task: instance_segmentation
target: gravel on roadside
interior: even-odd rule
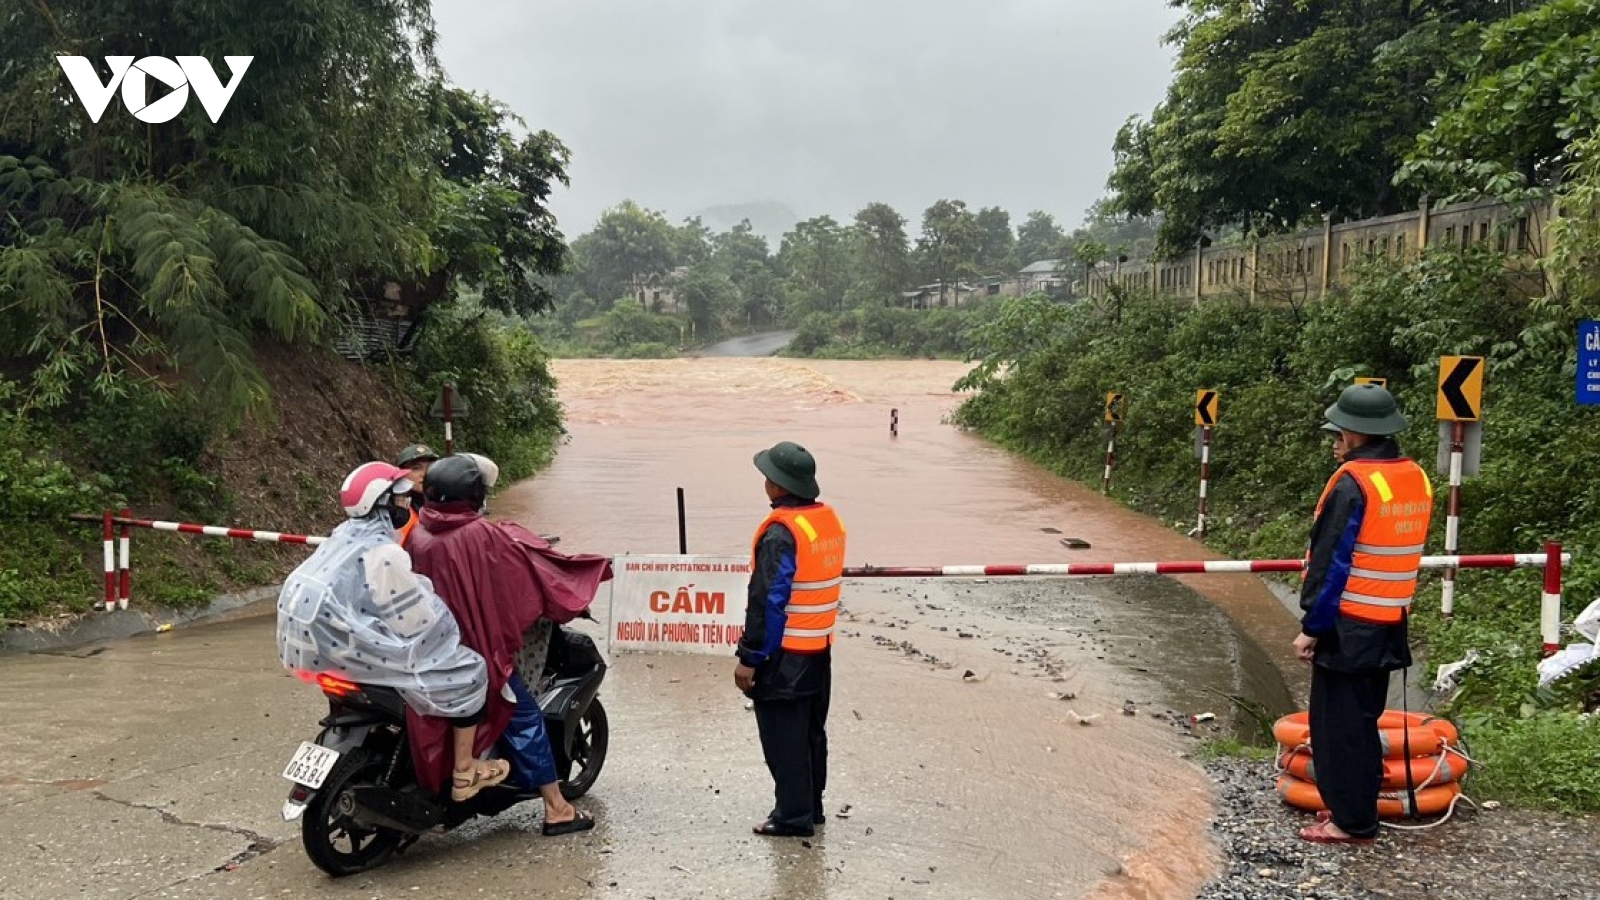
[[[1204,887],[1196,900],[1312,900],[1521,900],[1600,900],[1600,818],[1504,808],[1476,808],[1464,801],[1437,827],[1412,830],[1384,827],[1375,845],[1363,846],[1312,844],[1297,838],[1297,830],[1313,821],[1312,814],[1287,806],[1274,791],[1274,762],[1222,757],[1204,764],[1215,785],[1215,815],[1210,827],[1224,858],[1221,873]],[[1396,825],[1426,825],[1439,819],[1397,821]],[[1464,793],[1472,794],[1470,775]]]

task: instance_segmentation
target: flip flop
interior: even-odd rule
[[[1331,834],[1328,830],[1332,822],[1319,822],[1314,825],[1302,828],[1297,832],[1300,839],[1315,843],[1369,845],[1375,843],[1375,838],[1363,838],[1351,836],[1338,836]]]
[[[758,835],[774,837],[814,837],[814,828],[799,828],[782,825],[768,820],[753,828],[753,832]]]
[[[559,836],[587,831],[595,827],[596,822],[592,815],[587,814],[582,811],[576,811],[574,820],[556,823],[545,822],[542,826],[542,834],[547,837]]]

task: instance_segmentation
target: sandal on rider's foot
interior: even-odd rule
[[[472,798],[483,789],[497,785],[504,781],[510,774],[510,764],[504,760],[492,760],[485,763],[479,763],[470,771],[457,771],[453,773],[451,797],[454,802],[463,802]]]
[[[593,816],[580,811],[575,811],[575,818],[569,821],[552,823],[547,821],[542,824],[542,832],[544,836],[551,837],[587,831],[595,827],[596,822]]]

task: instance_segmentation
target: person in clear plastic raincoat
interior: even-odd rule
[[[320,673],[333,672],[361,684],[394,688],[418,713],[451,719],[456,750],[451,795],[458,803],[506,779],[511,768],[504,760],[479,761],[472,751],[477,729],[487,710],[488,675],[484,658],[462,644],[458,624],[427,578],[413,572],[409,557],[398,543],[397,523],[405,523],[410,511],[395,500],[413,489],[402,470],[386,463],[370,462],[352,471],[341,487],[341,503],[349,517],[284,583],[278,601],[277,637],[280,660],[291,669]]]

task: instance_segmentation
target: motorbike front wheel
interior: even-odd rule
[[[582,716],[576,721],[568,755],[567,771],[560,784],[560,792],[569,802],[585,795],[594,785],[604,764],[608,748],[609,732],[607,715],[601,702],[597,696],[590,703]]]
[[[385,771],[386,762],[362,748],[355,748],[338,761],[322,786],[307,805],[302,822],[302,841],[308,857],[318,868],[335,877],[343,877],[380,866],[392,856],[404,838],[402,833],[382,827],[364,828],[352,821],[348,809],[341,811],[340,797],[348,788],[361,784],[376,784]]]

